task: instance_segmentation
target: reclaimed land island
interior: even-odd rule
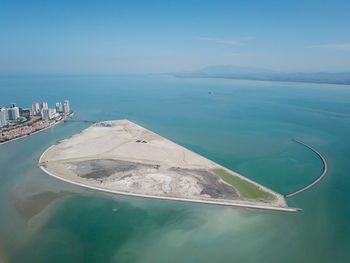
[[[283,196],[203,157],[128,120],[117,120],[96,123],[81,132],[47,149],[41,156],[39,162],[39,167],[48,174],[61,180],[85,187],[110,193],[151,198],[212,204],[293,212],[300,210],[288,207]]]

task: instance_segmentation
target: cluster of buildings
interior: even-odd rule
[[[37,131],[48,127],[51,125],[50,121],[46,120],[41,120],[32,124],[24,125],[17,128],[11,129],[7,131],[4,131],[0,132],[0,142],[13,139],[16,138],[31,134]]]
[[[41,102],[40,104],[37,102],[33,102],[32,105],[31,116],[36,116],[40,115],[41,116],[43,120],[49,120],[60,117],[61,114],[67,115],[70,114],[70,105],[69,100],[65,100],[63,106],[61,102],[56,102],[55,108],[49,108],[47,102]]]
[[[56,102],[55,108],[49,108],[47,102],[40,102],[42,103],[34,102],[32,104],[32,109],[21,109],[17,107],[16,103],[12,103],[10,107],[0,107],[0,128],[9,125],[16,125],[17,123],[21,123],[25,121],[27,116],[38,116],[42,118],[42,120],[46,120],[57,119],[61,118],[63,116],[70,114],[70,104],[69,100],[64,100],[63,104],[60,102]]]
[[[3,107],[0,108],[0,127],[2,127],[8,125],[8,122],[11,121],[15,121],[20,117],[20,113],[19,109],[14,102],[13,102],[9,108]]]
[[[33,101],[31,109],[21,108],[17,107],[14,102],[10,107],[0,107],[0,143],[6,141],[25,136],[46,128],[50,127],[59,121],[71,114],[70,108],[70,104],[68,100],[63,101],[63,105],[60,101],[55,104],[55,108],[49,108],[48,103],[44,102],[39,103]]]

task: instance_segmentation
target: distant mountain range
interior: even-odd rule
[[[350,72],[329,73],[325,72],[309,73],[288,73],[276,72],[269,70],[260,68],[250,67],[241,67],[230,65],[219,65],[217,66],[209,66],[197,71],[177,73],[168,73],[171,75],[178,77],[188,77],[211,78],[221,78],[234,79],[255,80],[274,81],[293,82],[323,83],[333,84],[339,84],[350,85]]]

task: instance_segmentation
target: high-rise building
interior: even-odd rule
[[[11,120],[15,120],[20,117],[19,110],[19,108],[17,107],[14,107],[7,109],[8,115],[8,119]]]
[[[51,112],[49,113],[50,115],[49,114],[50,118],[51,119],[57,116],[58,115],[56,109],[54,109],[50,108],[49,111]]]
[[[61,102],[56,102],[56,112],[63,112],[63,107]]]
[[[41,102],[40,106],[40,110],[47,109],[48,109],[48,105],[47,102]]]
[[[43,120],[50,120],[51,118],[51,113],[50,109],[42,109],[41,114]]]
[[[1,108],[0,111],[0,127],[6,126],[8,123],[7,109],[5,108]]]
[[[39,115],[40,113],[40,106],[38,102],[33,102],[32,105],[32,109],[33,115]]]
[[[69,100],[65,100],[64,103],[64,113],[68,114],[69,112],[70,114],[70,105]]]
[[[12,108],[16,107],[16,103],[12,103],[11,105],[11,109]]]
[[[0,107],[0,111],[4,112],[5,113],[5,117],[7,121],[9,120],[8,113],[8,108],[4,107],[2,107],[1,109]]]

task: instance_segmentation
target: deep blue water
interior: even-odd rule
[[[70,100],[72,109],[76,112],[74,119],[102,120],[127,118],[276,191],[286,194],[303,186],[317,177],[322,169],[322,163],[314,153],[290,140],[297,138],[313,146],[325,156],[329,164],[329,173],[318,185],[306,192],[288,200],[290,206],[303,208],[302,212],[296,214],[249,210],[215,206],[114,196],[80,188],[57,180],[46,175],[37,168],[36,162],[42,151],[57,141],[77,133],[89,125],[82,123],[65,123],[33,136],[0,147],[0,261],[11,262],[293,262],[349,262],[350,228],[348,223],[350,216],[349,196],[350,184],[350,86],[345,86],[210,79],[183,79],[164,76],[18,76],[0,77],[0,106],[15,102],[20,106],[30,107],[32,101],[47,101],[52,107],[56,101]],[[51,193],[62,193],[58,198],[35,210],[41,201],[29,202],[31,195]],[[27,218],[18,204],[23,204],[27,211],[37,211]]]

